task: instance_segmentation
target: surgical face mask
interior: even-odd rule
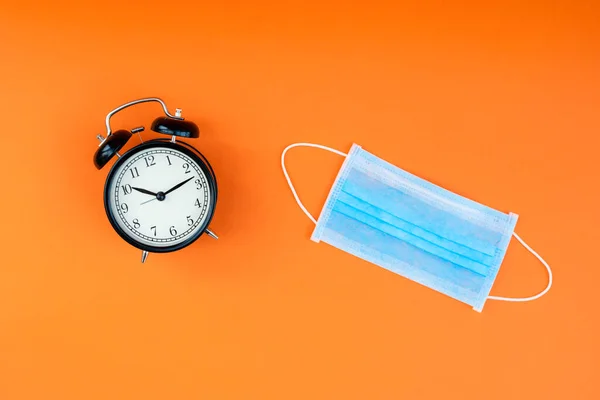
[[[411,174],[373,155],[354,143],[348,154],[321,145],[309,143],[296,143],[285,148],[281,157],[282,168],[286,179],[300,208],[316,225],[311,237],[314,242],[324,242],[339,249],[469,305],[476,311],[481,312],[486,300],[527,301],[539,298],[551,288],[552,274],[549,265],[513,231],[519,215],[501,212],[456,194]],[[327,150],[346,157],[317,220],[308,212],[298,197],[285,167],[285,156],[288,150],[299,145]],[[524,298],[488,296],[513,236],[547,268],[549,279],[547,287],[537,295]]]

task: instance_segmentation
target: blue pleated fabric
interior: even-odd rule
[[[442,188],[407,172],[377,157],[354,144],[349,152],[324,205],[311,238],[315,242],[322,241],[467,304],[477,311],[481,312],[504,257],[518,218],[514,213],[503,213]]]

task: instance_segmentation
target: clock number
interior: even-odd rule
[[[130,171],[132,175],[132,179],[133,178],[139,177],[139,173],[137,169],[137,167],[133,167]]]
[[[149,167],[153,165],[155,165],[154,156],[152,155],[145,157],[145,161],[148,168]]]
[[[123,213],[127,213],[128,211],[128,205],[126,203],[122,203],[120,206],[120,207],[123,212]]]
[[[186,174],[192,172],[189,169],[190,167],[188,163],[184,163],[186,164],[183,164],[183,168],[186,169],[186,173],[185,171]]]
[[[132,193],[132,189],[130,185],[128,184],[127,184],[123,186],[122,187],[124,194],[125,195]]]
[[[141,225],[140,224],[137,218],[132,220],[134,221],[133,222],[134,228],[139,229]]]
[[[196,179],[195,182],[197,186],[197,190],[200,190],[202,188],[202,184],[200,179]]]
[[[201,206],[200,201],[199,203],[199,199],[196,199],[196,203],[195,201],[194,205],[200,208]]]
[[[155,237],[156,235],[156,226],[153,226],[149,229],[153,230],[153,233]]]
[[[168,155],[166,156],[169,166],[171,166],[172,165],[171,161]]]
[[[194,222],[192,218],[190,217],[192,216],[187,216],[187,218],[188,226],[192,226]]]
[[[173,236],[177,235],[177,231],[176,231],[174,226],[171,226],[169,230],[170,230],[171,235]]]

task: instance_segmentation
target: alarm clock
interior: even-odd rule
[[[134,247],[142,251],[141,262],[145,262],[149,253],[164,253],[180,250],[192,244],[204,234],[218,240],[217,235],[208,228],[215,212],[217,197],[217,183],[214,171],[207,159],[194,147],[181,139],[195,139],[199,137],[199,130],[196,124],[183,118],[179,108],[172,115],[160,98],[152,97],[135,100],[117,107],[106,115],[106,136],[96,135],[100,143],[94,155],[94,165],[99,170],[103,168],[116,156],[116,160],[108,172],[104,188],[104,208],[111,226],[121,238]],[[110,124],[111,117],[125,108],[147,102],[158,102],[162,107],[165,115],[157,117],[151,124],[151,130],[170,137],[143,141],[141,134],[144,130],[142,126],[129,130],[122,129],[112,132]],[[123,153],[119,152],[134,135],[138,135],[140,143]]]

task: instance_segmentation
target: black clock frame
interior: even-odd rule
[[[215,213],[218,192],[216,176],[212,167],[206,158],[195,148],[189,144],[182,141],[172,142],[168,139],[162,138],[147,141],[134,147],[126,152],[114,163],[109,172],[104,187],[104,205],[106,213],[111,225],[121,238],[131,245],[141,250],[151,253],[166,253],[180,250],[194,243],[207,229]],[[132,156],[142,151],[158,147],[164,147],[179,151],[189,157],[198,164],[206,176],[209,187],[210,204],[205,221],[197,232],[181,243],[163,247],[151,246],[138,242],[130,236],[121,228],[117,222],[116,217],[111,211],[109,203],[111,194],[109,188],[112,181],[116,176],[115,171]]]

